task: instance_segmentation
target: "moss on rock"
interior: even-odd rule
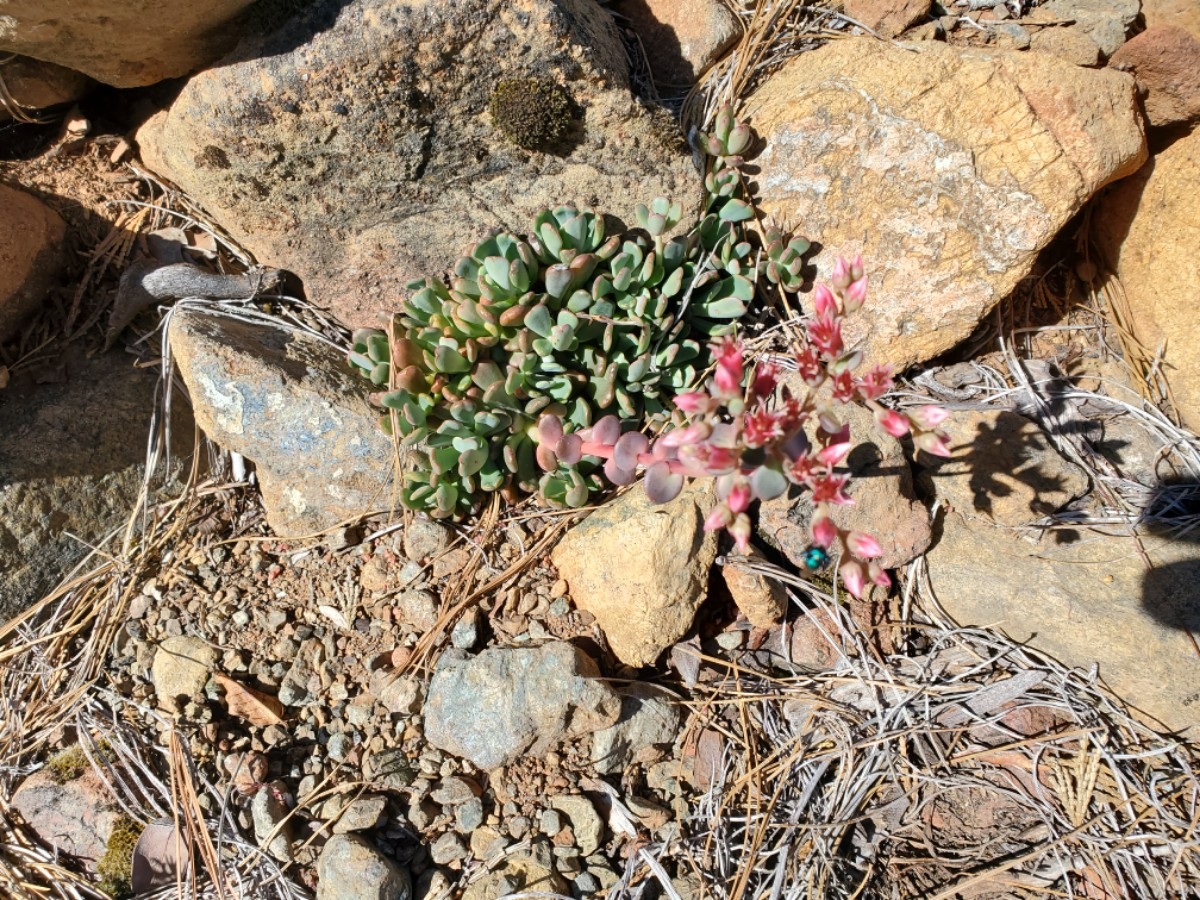
[[[107,844],[106,853],[97,861],[97,873],[100,878],[99,888],[117,900],[122,900],[132,897],[132,860],[133,852],[143,828],[130,817],[122,815],[115,822]]]
[[[520,147],[531,150],[540,150],[551,146],[565,136],[572,119],[572,102],[563,88],[554,82],[543,78],[521,78],[501,81],[492,92],[489,109],[494,126],[507,138]]]

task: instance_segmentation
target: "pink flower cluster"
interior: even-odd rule
[[[838,406],[853,403],[870,408],[879,427],[896,438],[911,434],[916,447],[934,455],[950,456],[945,434],[937,429],[948,415],[941,407],[925,406],[903,413],[885,407],[878,401],[894,385],[889,367],[875,366],[858,375],[862,353],[845,349],[842,333],[845,316],[862,308],[868,288],[861,258],[836,262],[829,286],[818,285],[813,292],[813,314],[795,359],[798,373],[807,390],[799,397],[780,383],[780,369],[772,363],[759,363],[747,380],[744,345],[728,337],[714,347],[715,371],[702,390],[677,395],[675,403],[692,420],[652,442],[636,431],[621,435],[618,419],[609,416],[576,435],[563,435],[562,422],[549,415],[538,424],[539,460],[546,468],[558,457],[574,461],[586,455],[605,460],[604,473],[614,484],[630,484],[640,467],[646,470],[645,487],[653,502],[666,502],[678,495],[686,478],[715,477],[719,501],[705,522],[706,530],[727,529],[739,550],[747,552],[752,529],[748,509],[755,500],[774,499],[796,484],[811,491],[815,508],[811,526],[812,544],[839,560],[838,572],[847,590],[860,597],[869,582],[887,587],[891,580],[875,560],[883,553],[879,543],[871,534],[839,528],[833,521],[831,507],[853,503],[846,490],[850,475],[838,469],[853,448],[849,427],[834,414]]]

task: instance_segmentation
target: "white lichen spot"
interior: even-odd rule
[[[279,412],[284,408],[285,402],[282,393],[270,393],[267,398],[267,407],[269,412]]]
[[[218,426],[229,433],[239,435],[244,433],[243,413],[244,409],[244,397],[232,382],[225,384],[225,393],[207,374],[199,373],[197,377],[204,391],[204,395],[212,409],[214,419]]]
[[[297,515],[303,514],[308,508],[307,502],[299,489],[292,487],[286,489],[287,498],[290,506]]]

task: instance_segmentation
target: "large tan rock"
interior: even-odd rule
[[[699,199],[698,178],[674,123],[649,113],[630,93],[626,58],[610,15],[591,0],[441,0],[410,4],[390,0],[323,0],[317,10],[341,9],[325,28],[308,34],[297,24],[263,45],[245,44],[244,61],[227,63],[193,77],[171,108],[150,119],[137,136],[148,166],[179,184],[264,262],[292,270],[304,280],[307,295],[352,325],[379,325],[379,314],[394,311],[409,280],[444,273],[471,244],[495,226],[526,233],[539,210],[572,200],[629,219],[636,204],[662,194],[687,203]],[[488,110],[492,91],[501,81],[540,76],[560,84],[576,106],[566,137],[543,153],[520,149],[493,127]]]
[[[64,262],[63,243],[66,227],[62,219],[40,200],[16,188],[0,184],[0,341],[4,341],[17,332],[28,317],[40,307],[61,271]]]
[[[612,7],[618,14],[627,18],[640,39],[654,79],[661,86],[689,86],[736,41],[741,33],[737,18],[721,0],[616,0]]]
[[[1092,217],[1093,235],[1107,261],[1116,271],[1128,296],[1135,336],[1151,352],[1164,348],[1164,370],[1182,419],[1192,430],[1200,430],[1200,343],[1196,338],[1200,314],[1196,311],[1200,292],[1200,255],[1197,251],[1197,237],[1200,233],[1200,208],[1195,201],[1200,188],[1200,133],[1192,133],[1166,148],[1133,177],[1113,187]]]
[[[707,593],[708,573],[717,553],[716,533],[703,531],[703,521],[716,500],[710,483],[697,482],[668,504],[652,505],[640,485],[603,506],[570,531],[552,552],[552,561],[568,584],[575,604],[595,616],[615,655],[628,666],[652,665],[660,655],[688,632]]]
[[[863,252],[873,285],[867,307],[846,332],[851,342],[862,342],[872,361],[887,361],[902,369],[952,348],[1030,271],[1037,254],[1100,186],[1136,171],[1147,154],[1131,77],[1120,72],[1085,70],[1047,54],[1016,54],[963,50],[931,42],[900,47],[858,38],[837,41],[793,59],[748,100],[745,111],[766,144],[757,162],[763,210],[822,245],[816,267],[825,275],[837,255]]]
[[[254,0],[208,0],[202,4],[186,0],[6,0],[0,7],[0,51],[15,52],[80,71],[103,83],[119,87],[143,86],[186,74],[215,60],[238,40],[232,21]]]
[[[91,83],[90,79],[81,73],[43,61],[20,56],[14,56],[0,64],[0,76],[11,100],[24,110],[36,111],[61,104],[71,103],[81,98]],[[11,118],[10,112],[0,105],[0,122]]]
[[[1142,13],[1147,27],[1162,26],[1173,26],[1183,28],[1200,39],[1200,5],[1193,0],[1142,0]]]
[[[1060,531],[1048,533],[1040,542],[1023,536],[1019,532],[951,512],[945,518],[941,538],[927,556],[930,583],[939,602],[960,624],[992,627],[1086,672],[1097,665],[1100,679],[1124,700],[1173,729],[1185,730],[1193,740],[1200,731],[1200,660],[1187,633],[1200,629],[1194,601],[1196,580],[1200,573],[1200,554],[1195,543],[1143,535],[1140,546],[1128,535],[1110,537],[1092,532],[1069,536]],[[1144,546],[1150,565],[1142,559]]]

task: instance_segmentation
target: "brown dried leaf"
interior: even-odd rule
[[[226,704],[230,715],[243,719],[253,724],[262,726],[283,724],[283,709],[279,700],[244,686],[233,679],[217,672],[212,678],[224,689]]]
[[[228,774],[232,777],[235,788],[245,796],[251,796],[259,790],[268,775],[269,769],[268,761],[264,754],[253,751],[231,754],[225,758],[224,765]]]

